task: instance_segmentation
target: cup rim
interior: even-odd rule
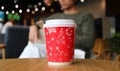
[[[76,27],[77,26],[74,21],[75,20],[69,19],[50,19],[52,20],[47,20],[46,22],[43,26],[44,28],[47,27]]]

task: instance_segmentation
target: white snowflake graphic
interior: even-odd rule
[[[56,47],[56,50],[59,50],[59,47]]]
[[[52,42],[49,41],[46,43],[50,44]]]
[[[46,32],[46,35],[48,35],[48,32]]]
[[[66,29],[66,32],[68,32],[68,29]]]
[[[63,51],[58,51],[57,54],[59,56],[65,56],[67,54]]]
[[[56,43],[59,44],[60,44],[60,41],[57,40]]]
[[[49,28],[48,30],[49,34],[54,33],[56,33],[56,28]]]
[[[64,42],[63,40],[63,44],[66,44],[65,40]]]
[[[50,56],[52,56],[52,53],[50,53]]]
[[[64,39],[65,39],[64,35],[63,38]]]
[[[52,51],[54,49],[51,47],[49,47],[50,51]]]
[[[54,37],[52,37],[51,39],[53,42],[54,38]]]

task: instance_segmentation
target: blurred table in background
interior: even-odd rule
[[[0,71],[9,71],[7,70],[12,71],[119,71],[120,69],[120,62],[115,62],[103,60],[87,60],[75,59],[73,64],[65,66],[52,66],[48,65],[47,61],[48,60],[43,58],[39,58],[37,59],[8,59],[0,60]]]
[[[106,49],[106,41],[103,39],[99,38],[98,37],[95,41],[93,49],[93,53],[95,54],[95,58],[98,59],[100,57],[102,56],[100,55],[103,55]]]
[[[120,61],[120,55],[117,55],[115,59],[117,60],[115,61]]]
[[[0,44],[0,48],[2,52],[2,59],[5,59],[5,44]]]

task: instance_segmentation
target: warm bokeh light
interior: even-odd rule
[[[9,14],[9,11],[6,11],[6,14]]]
[[[12,10],[12,14],[16,13],[14,12],[16,11]]]
[[[20,6],[17,4],[16,3],[15,8],[18,8]]]
[[[54,9],[51,9],[51,12],[54,12]]]
[[[39,9],[37,8],[35,8],[36,13]]]
[[[21,10],[20,8],[19,13],[22,13],[22,9]]]
[[[14,3],[17,3],[18,0],[14,0]]]
[[[43,4],[40,2],[38,2],[38,6],[41,6]]]
[[[1,6],[1,9],[4,10],[4,6]]]
[[[32,11],[32,14],[35,14],[35,11]]]
[[[55,0],[53,1],[57,1],[59,0]]]
[[[85,0],[80,0],[81,2],[85,2]]]
[[[27,9],[26,12],[30,12],[30,9]]]
[[[37,5],[34,5],[34,8],[37,8]]]
[[[46,8],[44,7],[42,7],[42,11],[45,11]]]

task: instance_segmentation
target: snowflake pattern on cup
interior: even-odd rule
[[[48,57],[48,61],[53,62],[69,62],[73,60],[74,52],[74,41],[75,33],[74,35],[75,31],[75,28],[73,27],[56,27],[58,28],[51,27],[53,28],[49,27],[51,28],[45,28],[46,43],[47,53]]]

